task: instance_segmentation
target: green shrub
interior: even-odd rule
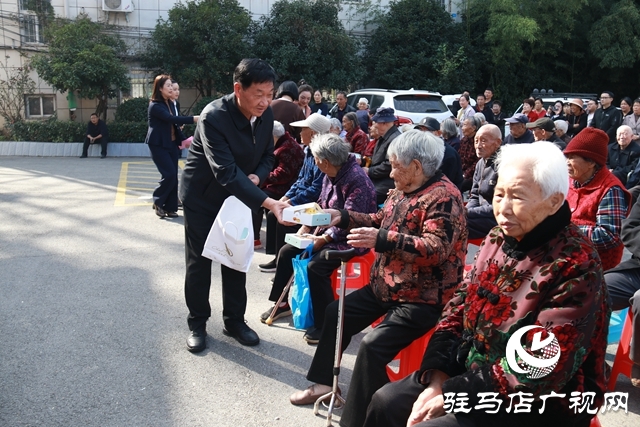
[[[53,117],[42,121],[21,121],[8,125],[10,131],[14,140],[19,141],[54,142],[83,142],[87,124],[70,121],[59,121]]]
[[[202,111],[206,105],[207,105],[214,100],[220,98],[218,97],[203,97],[196,102],[192,109],[191,115],[199,115]]]
[[[109,134],[109,141],[114,142],[144,142],[147,134],[148,126],[147,121],[142,122],[111,122],[107,123]]]
[[[148,113],[149,99],[139,97],[129,99],[120,104],[117,109],[115,115],[115,122],[147,122],[148,118]]]

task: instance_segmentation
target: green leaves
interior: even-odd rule
[[[591,46],[591,52],[600,60],[599,65],[604,68],[632,68],[640,58],[640,11],[637,5],[631,0],[621,0],[613,6],[609,14],[603,17],[594,24],[589,39]]]
[[[168,73],[184,87],[196,87],[202,96],[211,96],[217,93],[230,92],[232,85],[232,73],[241,59],[249,55],[249,46],[247,41],[251,19],[247,10],[240,6],[236,0],[203,0],[199,2],[191,1],[179,3],[170,10],[166,21],[161,19],[153,32],[142,61],[144,66],[158,73]]]
[[[252,37],[254,54],[268,61],[277,72],[281,81],[288,80],[298,81],[303,79],[314,87],[345,88],[358,81],[363,74],[358,51],[358,42],[347,34],[338,17],[339,6],[336,0],[318,0],[314,2],[303,0],[280,0],[273,4],[270,14],[262,19],[253,29]]]
[[[36,54],[31,62],[41,78],[60,92],[76,92],[80,98],[99,98],[97,113],[106,116],[106,109],[107,99],[115,97],[118,90],[129,90],[130,84],[127,74],[128,70],[119,56],[126,51],[126,46],[123,41],[116,36],[105,33],[106,28],[102,25],[91,21],[88,17],[80,17],[75,21],[59,20],[48,26],[45,32],[49,45],[48,52]]]

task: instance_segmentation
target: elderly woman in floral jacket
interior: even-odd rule
[[[388,149],[395,189],[391,190],[383,208],[373,215],[344,210],[331,210],[333,223],[349,231],[348,243],[355,247],[376,249],[376,259],[370,273],[370,284],[347,295],[344,300],[344,331],[341,349],[345,349],[353,336],[384,315],[384,320],[364,337],[359,347],[349,390],[349,394],[340,422],[341,426],[360,427],[364,421],[365,412],[373,393],[389,381],[385,367],[398,352],[429,331],[436,323],[443,306],[452,296],[462,277],[467,241],[466,221],[460,191],[438,169],[444,155],[444,145],[441,139],[427,132],[412,129],[393,140]],[[294,393],[289,399],[293,405],[310,404],[331,389],[336,341],[337,301],[327,307],[322,335],[307,376],[314,384],[305,390]]]
[[[374,395],[364,427],[418,426],[422,427],[465,426],[586,426],[602,404],[605,387],[605,357],[610,313],[600,260],[594,247],[571,221],[571,214],[565,198],[568,190],[568,178],[563,156],[559,149],[549,142],[503,147],[498,160],[498,179],[493,200],[493,207],[498,226],[492,230],[481,245],[472,269],[445,310],[425,353],[420,370],[400,381],[387,385]],[[577,392],[580,405],[586,401],[589,411],[578,412],[572,402]]]

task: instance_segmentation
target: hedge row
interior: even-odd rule
[[[50,119],[45,121],[25,121],[7,125],[11,134],[13,140],[20,141],[53,142],[83,142],[84,140],[87,124],[70,121],[60,121],[56,119]],[[147,122],[126,122],[116,121],[107,123],[109,134],[109,141],[116,142],[144,142],[147,132],[148,127]],[[187,137],[193,135],[194,125],[189,125],[184,127],[184,133]]]

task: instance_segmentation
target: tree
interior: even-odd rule
[[[243,57],[248,56],[249,50],[247,39],[251,18],[247,10],[239,5],[236,0],[203,0],[201,1],[188,1],[184,4],[179,3],[169,11],[167,21],[160,19],[153,32],[146,52],[143,56],[143,66],[158,73],[168,73],[184,87],[196,87],[201,96],[211,96],[219,92],[227,92],[232,88],[232,72]]]
[[[0,77],[0,114],[8,124],[13,124],[23,120],[23,113],[25,110],[25,96],[35,92],[35,83],[29,75],[31,70],[30,66],[26,64],[21,67],[13,68],[9,68],[5,63],[0,63],[0,67],[4,75]]]
[[[126,50],[126,45],[119,37],[106,33],[103,25],[93,22],[87,16],[81,16],[76,21],[60,20],[51,22],[45,30],[45,36],[48,41],[48,51],[34,56],[32,64],[42,79],[61,92],[77,92],[80,98],[98,99],[97,114],[106,119],[107,107],[107,100],[116,96],[118,90],[129,90],[130,84],[127,74],[127,68],[120,57]]]
[[[622,0],[612,5],[610,12],[595,23],[589,36],[591,51],[598,60],[601,68],[632,68],[640,59],[640,8],[631,0]]]
[[[389,3],[388,12],[380,17],[367,45],[364,62],[369,65],[369,84],[392,88],[411,88],[433,90],[444,92],[457,92],[469,86],[474,81],[474,70],[468,54],[468,47],[465,41],[465,36],[460,27],[455,24],[439,2],[432,0],[400,0]]]
[[[296,82],[303,79],[314,87],[344,88],[358,81],[363,74],[356,40],[347,34],[338,17],[339,8],[337,0],[318,0],[314,2],[303,0],[279,0],[273,4],[269,15],[262,18],[259,24],[255,26],[253,34],[253,47],[255,54],[269,62],[276,70],[281,80],[292,80]]]

